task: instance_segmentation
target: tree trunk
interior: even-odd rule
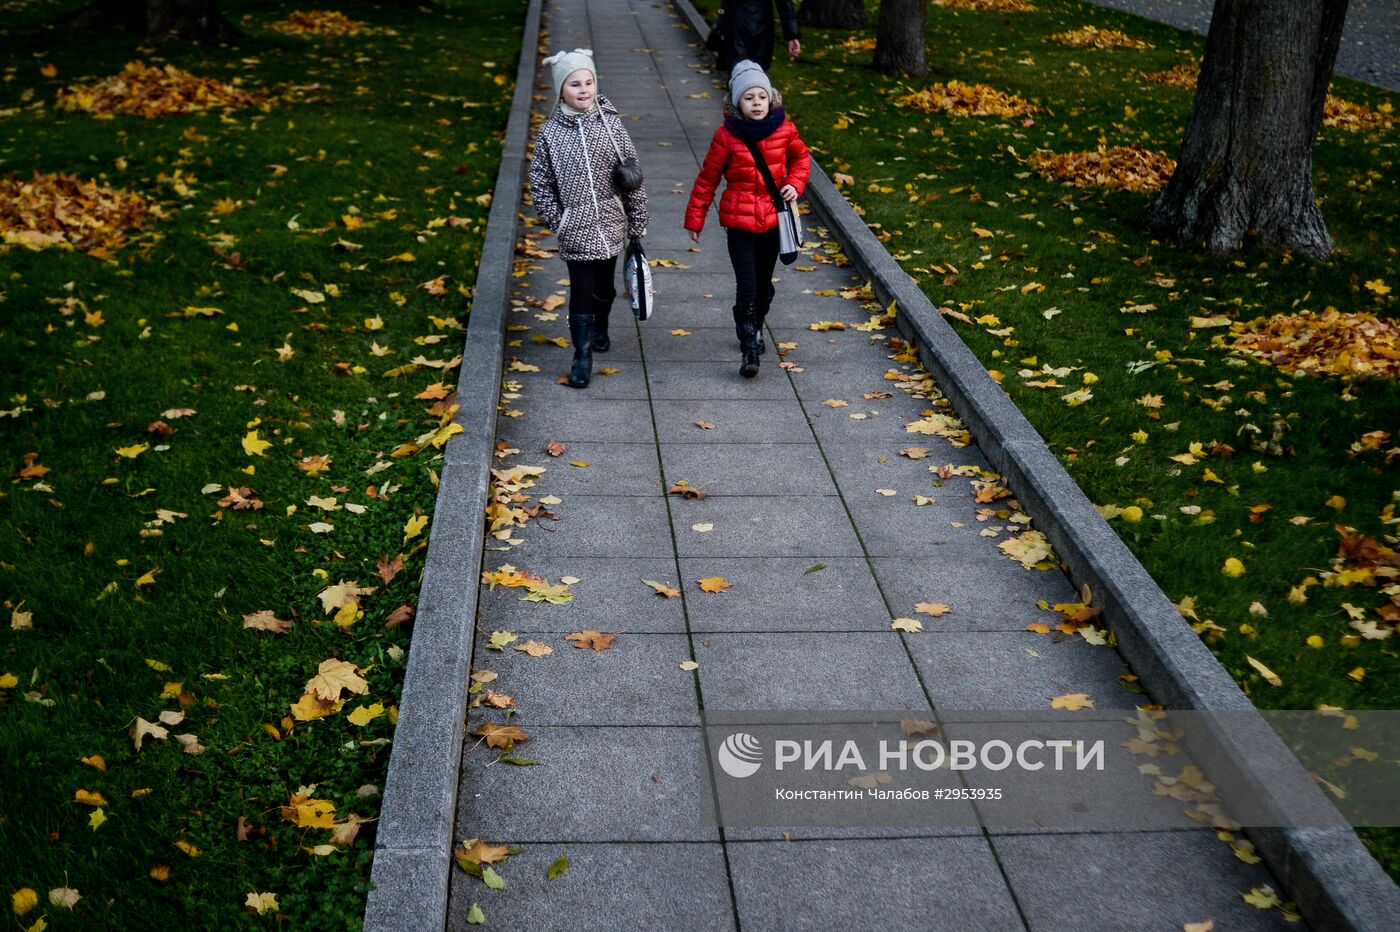
[[[809,27],[847,29],[852,30],[864,28],[867,24],[867,17],[864,0],[802,0],[798,13],[798,21],[800,25]]]
[[[1332,242],[1312,188],[1312,153],[1346,17],[1348,0],[1216,0],[1193,104],[1174,175],[1139,221],[1155,235],[1202,245],[1212,253],[1235,251],[1252,231],[1267,245],[1285,247],[1322,260],[1331,254]]]
[[[883,74],[894,75],[923,76],[929,74],[925,47],[928,0],[881,0],[877,33],[877,43],[874,55],[874,67]]]
[[[89,30],[124,29],[152,39],[171,39],[196,42],[216,42],[239,38],[244,34],[224,17],[216,0],[94,0],[87,5],[59,19],[60,25]]]

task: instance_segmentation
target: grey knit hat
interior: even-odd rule
[[[732,104],[737,108],[740,100],[745,92],[755,87],[762,87],[772,99],[774,90],[768,77],[760,65],[751,60],[744,60],[735,64],[730,74],[730,94]]]
[[[597,81],[597,73],[591,49],[576,49],[570,52],[559,52],[543,60],[543,64],[550,67],[552,80],[554,87],[554,99],[556,103],[561,99],[562,87],[569,75],[579,70],[586,70],[592,73]]]

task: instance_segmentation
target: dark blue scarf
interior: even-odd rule
[[[753,120],[738,116],[725,118],[724,126],[735,136],[742,141],[758,142],[768,137],[784,123],[786,118],[785,108],[774,108],[764,119]]]

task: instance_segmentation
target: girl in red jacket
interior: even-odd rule
[[[685,227],[697,243],[721,177],[728,183],[720,201],[720,224],[726,228],[729,254],[736,278],[736,298],[733,315],[742,355],[740,374],[749,379],[758,374],[759,356],[767,350],[762,338],[763,324],[775,293],[771,280],[779,249],[776,209],[749,145],[752,141],[765,162],[784,201],[792,202],[804,192],[810,170],[809,150],[801,140],[795,124],[787,120],[781,99],[760,67],[751,60],[737,63],[731,73],[729,95],[725,102],[725,121],[716,131],[692,190],[686,212]]]

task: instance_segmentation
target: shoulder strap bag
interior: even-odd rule
[[[602,116],[603,124],[618,159],[618,164],[613,167],[611,178],[616,188],[623,192],[630,192],[635,190],[643,184],[643,176],[637,157],[624,157],[611,128],[608,116],[605,112]]]
[[[793,202],[784,201],[774,180],[770,170],[756,142],[749,140],[744,141],[754,159],[757,168],[774,203],[777,217],[777,227],[779,235],[779,257],[784,265],[790,265],[796,260],[803,245],[803,230],[799,215]]]

